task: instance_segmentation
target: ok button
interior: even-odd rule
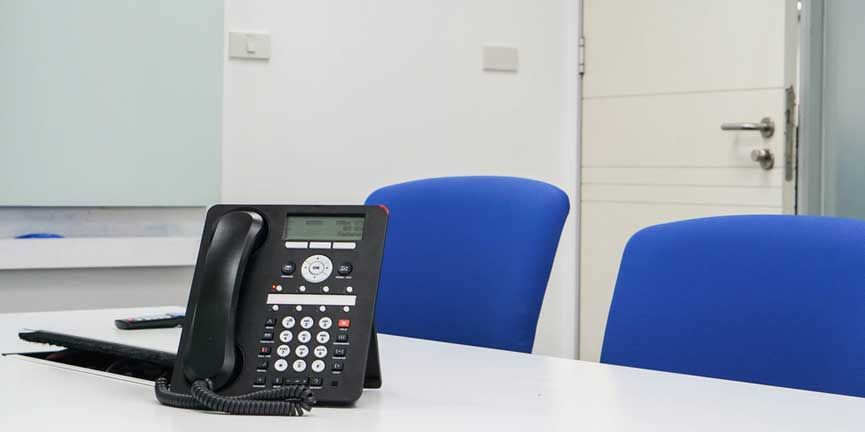
[[[324,265],[321,263],[314,263],[310,265],[309,270],[310,273],[316,275],[321,274],[324,270]]]

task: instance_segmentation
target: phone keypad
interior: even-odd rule
[[[279,317],[268,317],[265,322],[266,332],[277,336],[281,343],[274,349],[277,359],[270,364],[265,360],[260,361],[257,369],[261,375],[256,376],[254,387],[288,385],[294,383],[306,383],[313,387],[338,386],[340,381],[339,376],[344,369],[348,352],[350,319],[341,317],[322,316],[314,317],[302,312],[298,314],[293,311],[294,307],[288,307],[292,314]],[[259,352],[259,356],[269,356],[271,352],[271,345],[261,345]],[[342,309],[325,308],[325,313],[332,312],[341,313]],[[302,330],[296,333],[292,331],[296,325]],[[306,375],[299,378],[291,373]],[[313,311],[321,311],[318,307]]]

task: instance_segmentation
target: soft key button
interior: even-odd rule
[[[331,247],[331,242],[310,242],[309,244],[309,248],[312,249],[330,249]]]
[[[351,250],[356,249],[356,243],[354,242],[333,242],[332,246],[334,250],[335,249],[344,249]]]
[[[289,249],[307,249],[308,247],[308,243],[306,242],[292,241],[286,241],[285,243],[285,247]]]

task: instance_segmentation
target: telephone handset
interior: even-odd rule
[[[301,415],[316,403],[351,404],[359,398],[364,387],[378,388],[381,384],[373,317],[387,218],[386,208],[374,206],[242,206],[218,205],[208,211],[186,312],[187,322],[183,330],[170,387],[165,377],[156,381],[157,400],[171,406],[221,411],[234,414]]]

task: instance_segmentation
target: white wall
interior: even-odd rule
[[[577,181],[577,77],[576,56],[578,12],[577,0],[387,0],[343,1],[226,0],[226,30],[262,30],[271,33],[272,58],[269,62],[225,60],[223,95],[223,202],[359,203],[378,186],[417,178],[452,175],[496,174],[530,177],[553,183],[570,194],[572,210],[563,234],[542,313],[535,352],[567,357],[576,357],[577,293],[576,255]],[[482,45],[506,45],[520,48],[520,73],[491,73],[480,70]]]

